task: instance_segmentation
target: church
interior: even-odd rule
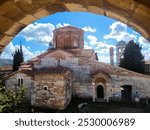
[[[115,66],[104,63],[97,60],[97,56],[93,49],[84,49],[84,31],[78,28],[70,26],[66,26],[64,27],[58,28],[53,31],[53,42],[54,48],[49,49],[44,53],[32,59],[26,63],[22,63],[18,71],[11,73],[6,76],[6,88],[10,89],[14,89],[17,87],[23,86],[27,88],[27,92],[26,94],[30,101],[32,106],[39,106],[48,107],[54,109],[65,109],[70,102],[72,97],[89,98],[93,101],[108,101],[113,99],[121,101],[130,101],[134,100],[134,96],[137,91],[141,98],[145,98],[150,95],[150,76],[144,75]]]

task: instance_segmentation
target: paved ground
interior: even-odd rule
[[[92,99],[82,99],[74,98],[67,108],[64,110],[55,110],[40,108],[35,108],[35,112],[48,112],[65,113],[63,112],[68,113],[150,113],[150,106],[146,106],[145,104],[141,104],[140,106],[136,107],[137,106],[133,103],[129,103],[115,102],[108,102],[110,103],[103,102],[105,103],[99,102],[92,102]],[[78,105],[81,103],[87,103],[87,105],[82,107],[81,109],[78,109]]]

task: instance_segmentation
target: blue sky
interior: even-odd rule
[[[123,40],[127,42],[131,40],[136,40],[134,41],[139,42],[140,46],[142,46],[142,52],[145,56],[145,59],[150,59],[150,45],[147,40],[142,37],[141,35],[130,28],[126,25],[120,22],[110,18],[100,15],[93,14],[89,13],[82,13],[78,12],[78,13],[65,12],[63,13],[57,13],[43,18],[36,21],[29,25],[20,32],[9,44],[5,49],[1,55],[0,58],[12,58],[11,54],[15,51],[15,48],[19,48],[18,47],[20,43],[21,42],[23,46],[24,56],[25,60],[28,60],[43,52],[47,50],[48,46],[48,43],[52,40],[53,34],[52,30],[53,31],[56,27],[57,28],[69,25],[77,27],[83,29],[85,32],[84,39],[85,43],[85,47],[86,49],[93,48],[98,54],[99,60],[103,62],[109,63],[109,49],[110,47],[114,47],[114,49],[118,41]]]

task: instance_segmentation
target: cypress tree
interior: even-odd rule
[[[22,48],[22,46],[20,43],[20,48],[15,50],[16,51],[12,54],[13,58],[13,71],[17,71],[19,68],[21,64],[24,60]]]
[[[123,54],[123,58],[121,59],[120,64],[119,66],[124,68],[130,70],[140,73],[144,73],[144,65],[145,67],[144,57],[141,52],[142,47],[140,47],[138,43],[135,43],[132,39],[127,45]]]

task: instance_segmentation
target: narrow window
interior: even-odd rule
[[[23,86],[23,80],[24,79],[20,78],[18,80],[18,85],[19,87]]]
[[[21,79],[21,86],[23,86],[23,79]]]
[[[74,47],[78,47],[78,39],[76,37],[74,40]]]
[[[18,79],[18,86],[20,87],[21,86],[20,81],[20,79]]]
[[[43,86],[44,91],[45,90],[48,90],[48,86]]]

